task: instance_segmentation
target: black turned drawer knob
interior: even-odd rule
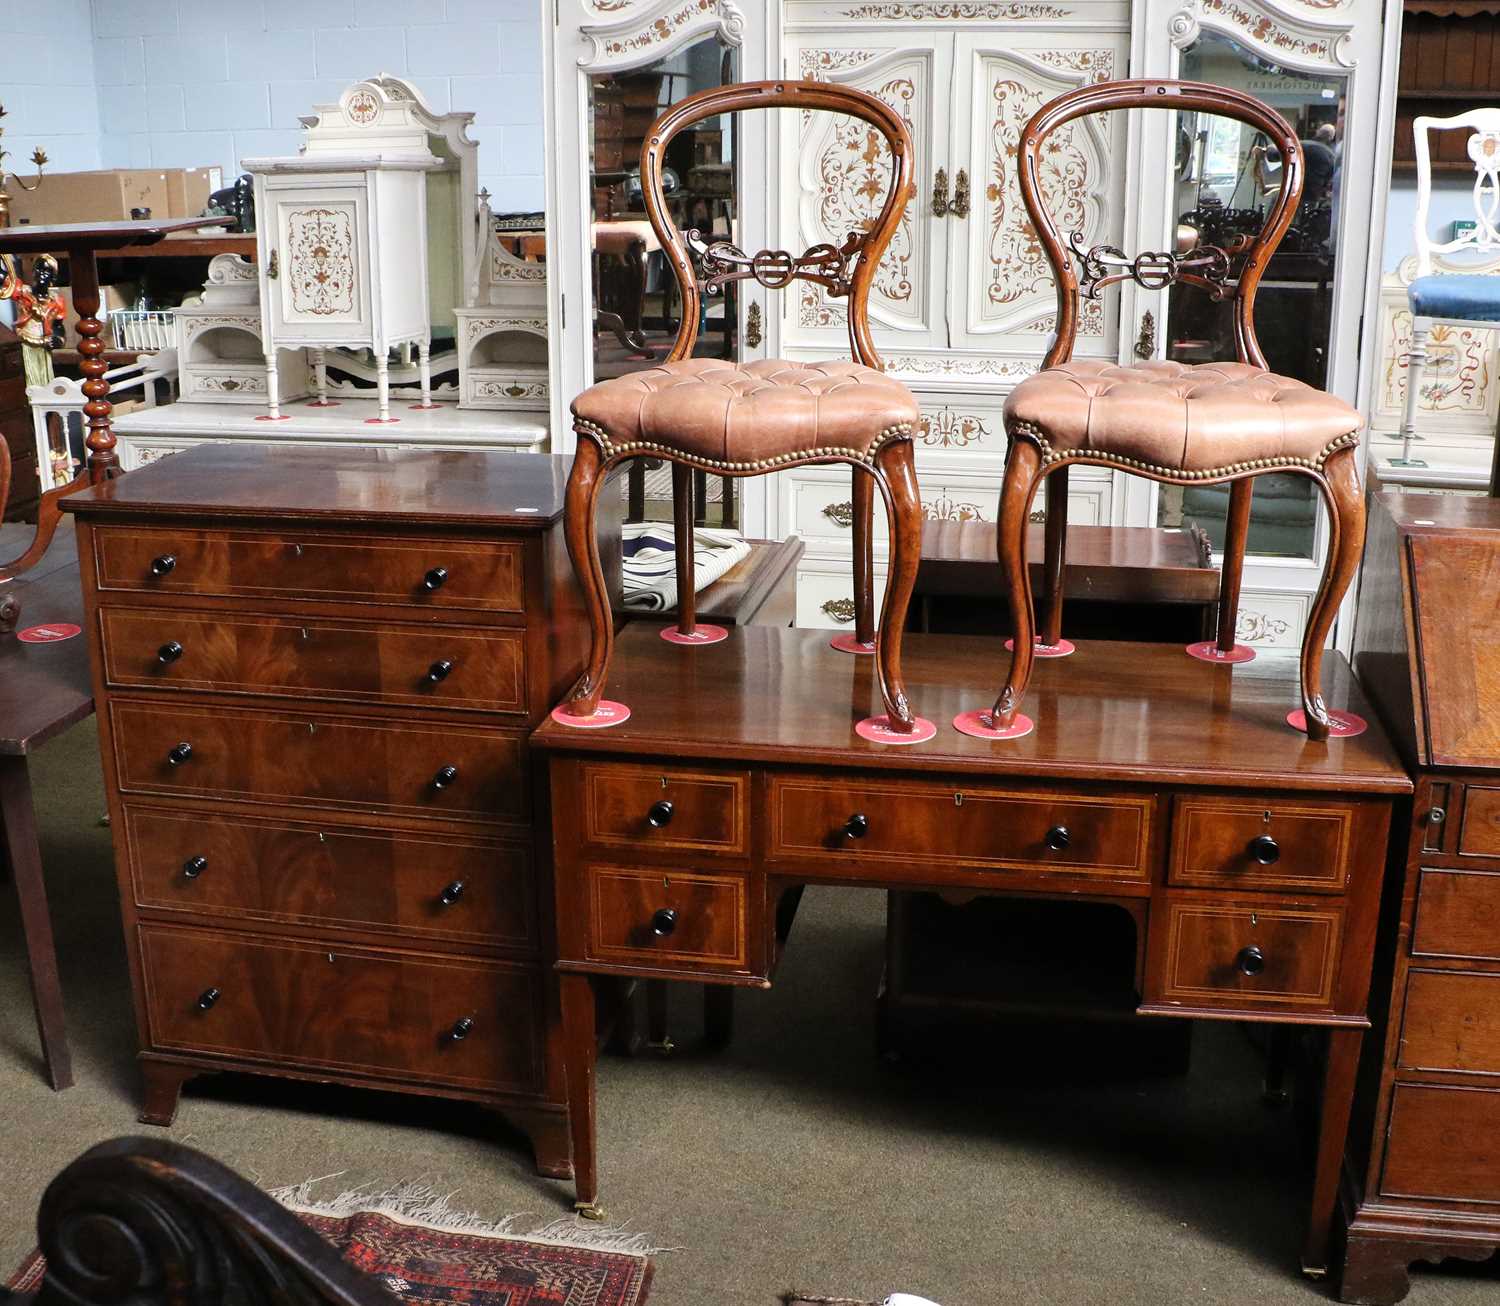
[[[842,828],[842,832],[846,838],[859,839],[867,835],[869,828],[869,820],[865,814],[856,812],[850,816]]]
[[[433,662],[426,673],[426,679],[429,683],[436,684],[446,679],[454,668],[454,662],[445,659]]]
[[[444,906],[451,906],[457,903],[463,895],[466,887],[463,880],[455,880],[446,886],[439,895],[439,903]]]
[[[180,766],[189,760],[193,754],[192,744],[183,740],[171,748],[167,755],[167,762],[173,766]]]
[[[449,577],[448,569],[441,567],[434,567],[426,572],[422,582],[423,588],[430,592],[436,591],[442,587]]]
[[[164,665],[173,663],[181,658],[185,650],[183,645],[174,639],[164,644],[158,649],[157,656],[158,661]]]
[[[1252,945],[1244,948],[1239,952],[1236,958],[1237,969],[1246,976],[1257,976],[1265,970],[1265,959],[1260,947]]]
[[[1059,825],[1050,828],[1044,836],[1044,843],[1046,847],[1054,851],[1063,851],[1069,847],[1071,840],[1070,831],[1064,826]]]
[[[208,868],[208,862],[205,856],[199,855],[191,856],[183,865],[182,872],[187,879],[196,879]]]
[[[650,826],[660,829],[666,826],[671,822],[675,809],[672,801],[663,799],[652,804],[647,814],[647,821]]]
[[[1254,861],[1262,865],[1271,865],[1277,862],[1280,856],[1280,850],[1277,841],[1269,835],[1263,834],[1250,841],[1249,848],[1249,854]]]
[[[459,772],[457,766],[447,765],[440,768],[433,776],[431,784],[434,789],[441,790],[450,786],[457,780]]]
[[[150,571],[153,576],[163,577],[171,573],[177,564],[176,556],[169,554],[156,557],[150,564]]]
[[[676,910],[672,908],[661,908],[654,912],[651,923],[652,933],[658,937],[668,937],[674,932],[677,925],[678,916]]]
[[[470,1017],[462,1017],[454,1023],[449,1032],[450,1039],[455,1042],[460,1042],[467,1038],[474,1028],[474,1020]]]
[[[216,987],[210,987],[203,992],[197,1000],[196,1006],[201,1011],[208,1011],[218,1002],[221,996],[221,991]]]

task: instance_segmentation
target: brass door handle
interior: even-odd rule
[[[852,500],[826,505],[821,512],[838,526],[847,528],[852,526],[854,510]]]
[[[934,181],[931,204],[933,215],[937,217],[944,217],[949,212],[948,185],[948,177],[945,169],[939,168],[936,173]]]
[[[748,348],[754,349],[759,347],[763,342],[762,311],[759,302],[748,305],[745,342]]]
[[[1153,358],[1156,348],[1156,325],[1153,313],[1147,310],[1141,318],[1138,337],[1134,347],[1134,356],[1143,361],[1148,361]]]
[[[276,279],[279,274],[278,251],[273,248],[269,254],[266,272],[268,279]]]
[[[965,219],[969,216],[970,208],[970,187],[966,169],[960,168],[957,174],[953,199],[951,207],[952,215],[960,219]]]

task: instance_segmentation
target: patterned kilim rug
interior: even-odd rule
[[[340,1251],[346,1261],[383,1282],[400,1300],[411,1303],[464,1303],[468,1306],[645,1306],[653,1269],[649,1239],[621,1230],[586,1228],[570,1217],[523,1236],[513,1231],[517,1216],[494,1222],[452,1210],[448,1197],[423,1184],[409,1184],[385,1194],[353,1191],[324,1204],[308,1202],[310,1183],[272,1193]],[[46,1262],[35,1251],[4,1286],[13,1291],[34,1291],[40,1288]]]

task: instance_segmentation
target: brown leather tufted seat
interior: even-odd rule
[[[769,471],[778,465],[829,457],[868,462],[883,442],[914,433],[920,415],[916,401],[907,386],[870,367],[847,361],[811,363],[759,360],[744,364],[691,357],[598,383],[573,401],[573,415],[605,443],[607,456],[633,451],[680,455],[724,471]]]
[[[1276,465],[1320,467],[1328,454],[1348,443],[1362,427],[1359,413],[1342,399],[1301,382],[1246,364],[1230,362],[1197,364],[1157,361],[1122,366],[1099,360],[1073,360],[1039,373],[1016,386],[1005,406],[1006,430],[1032,435],[1047,455],[1096,456],[1098,461],[1139,469],[1212,479],[1251,469],[1270,470]]]

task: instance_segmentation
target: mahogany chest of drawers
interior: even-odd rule
[[[1452,1257],[1485,1259],[1500,1249],[1500,655],[1500,500],[1459,496],[1386,494],[1373,498],[1354,652],[1355,666],[1417,779],[1414,801],[1399,812],[1373,990],[1374,1037],[1368,1040],[1351,1138],[1341,1290],[1342,1300],[1388,1306],[1407,1295],[1409,1264]]]
[[[1323,1114],[1304,1260],[1309,1272],[1322,1272],[1363,1031],[1391,808],[1412,787],[1377,721],[1361,736],[1315,745],[1285,723],[1297,696],[1296,663],[1267,660],[1240,671],[1198,663],[1174,647],[1083,641],[1074,655],[1039,665],[1035,733],[995,744],[945,728],[960,711],[991,701],[1000,641],[957,636],[907,635],[905,659],[913,705],[940,728],[931,742],[887,747],[857,739],[852,726],[878,701],[870,661],[839,657],[819,631],[743,628],[718,645],[691,649],[664,643],[642,624],[620,638],[608,691],[633,714],[609,730],[572,729],[549,720],[532,738],[551,758],[559,956],[578,1202],[590,1211],[597,1200],[593,1107],[594,1016],[599,976],[675,979],[748,988],[769,986],[801,890],[807,883],[1054,897],[1116,905],[1136,925],[1135,1009],[1144,1014],[1323,1026],[1329,1035]],[[1345,661],[1327,654],[1328,702],[1372,718]],[[1064,969],[1086,944],[1060,929],[1044,942]]]
[[[233,1069],[472,1099],[501,1109],[530,1134],[543,1173],[570,1174],[551,925],[550,826],[526,736],[576,675],[587,635],[559,527],[567,460],[534,455],[202,446],[65,501],[76,515],[104,763],[145,1082],[143,1121],[170,1124],[182,1081],[205,1071]]]

